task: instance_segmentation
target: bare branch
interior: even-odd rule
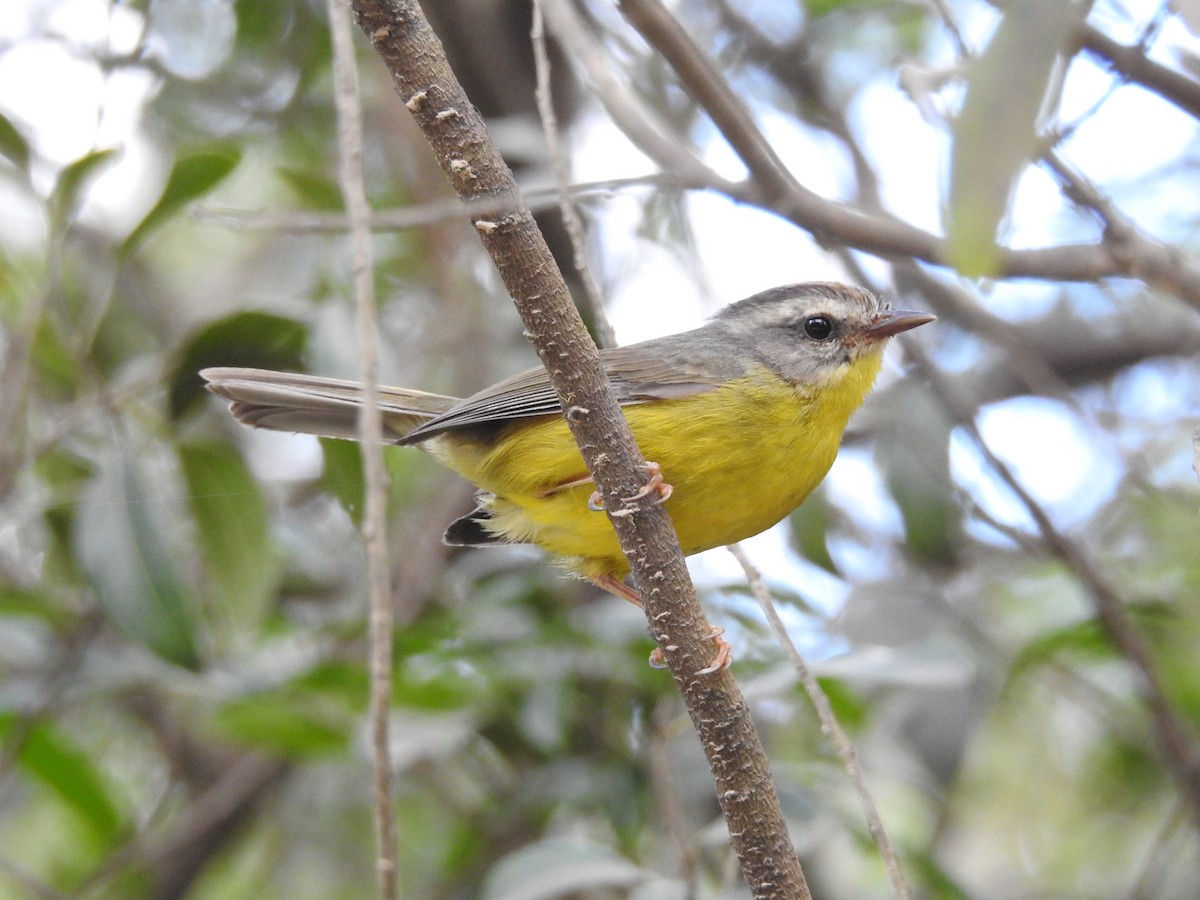
[[[567,52],[582,68],[595,93],[613,120],[628,138],[664,170],[695,184],[730,191],[734,185],[703,164],[688,147],[682,145],[645,105],[613,75],[574,6],[566,0],[541,0],[541,5],[551,30]]]
[[[908,256],[941,266],[948,266],[944,240],[885,213],[873,214],[825,199],[802,186],[782,164],[727,81],[658,0],[623,0],[619,7],[648,42],[670,63],[691,96],[695,97],[751,172],[749,184],[712,186],[734,198],[772,210],[810,232],[823,247],[837,242],[886,258]],[[1034,277],[1049,280],[1094,281],[1117,275],[1138,277],[1200,309],[1200,273],[1177,249],[1151,239],[1130,227],[1116,234],[1107,234],[1103,242],[1022,250],[999,248],[996,276],[1009,278]]]
[[[1193,79],[1148,58],[1144,47],[1122,45],[1092,26],[1086,25],[1080,29],[1078,37],[1079,46],[1107,64],[1110,69],[1129,82],[1138,84],[1173,104],[1195,119],[1200,119],[1200,84]]]
[[[1193,470],[1196,474],[1198,479],[1200,479],[1200,427],[1197,427],[1192,436],[1193,448]]]
[[[383,458],[381,412],[379,407],[377,333],[371,250],[370,215],[363,170],[362,126],[357,74],[349,16],[350,0],[326,0],[331,29],[339,153],[339,181],[350,227],[358,345],[361,361],[363,388],[358,427],[366,493],[362,529],[366,552],[369,617],[369,653],[370,697],[368,715],[374,774],[373,783],[374,814],[377,843],[377,886],[381,900],[394,900],[397,896],[397,829],[393,790],[389,729],[392,697],[393,613],[387,552],[386,511],[389,481]]]
[[[177,825],[159,841],[147,844],[138,841],[124,849],[132,853],[128,859],[118,854],[108,860],[110,864],[124,859],[135,866],[145,866],[153,875],[157,897],[182,897],[206,864],[223,847],[238,823],[244,820],[266,792],[288,772],[289,766],[283,762],[253,754],[245,754],[232,762],[209,787],[189,804]],[[119,866],[105,867],[115,875]]]
[[[872,793],[860,766],[856,749],[836,717],[827,695],[795,645],[777,611],[761,574],[740,545],[733,544],[726,547],[742,568],[753,593],[778,641],[795,669],[819,719],[822,733],[832,743],[858,795],[869,830],[882,858],[892,885],[893,895],[900,900],[906,900],[911,895],[898,858],[884,826]]]
[[[241,229],[251,229],[299,234],[345,231],[349,227],[344,213],[301,210],[243,210],[200,206],[191,213],[197,221]],[[468,202],[457,199],[414,204],[400,208],[373,211],[370,220],[371,231],[394,231],[420,227],[460,218],[463,214],[484,216],[497,214],[504,209],[494,200],[485,197]],[[667,172],[642,176],[580,183],[568,187],[568,194],[573,200],[588,197],[610,197],[630,188],[687,189],[706,189],[706,184],[686,181]],[[521,196],[532,211],[537,213],[560,204],[561,190],[557,184],[550,186],[522,186]]]
[[[810,897],[770,779],[767,760],[744,699],[728,671],[697,676],[711,658],[711,629],[695,597],[668,513],[654,503],[625,506],[619,498],[633,496],[644,481],[644,463],[609,387],[596,348],[587,333],[529,210],[521,204],[516,184],[477,113],[451,71],[440,46],[415,0],[354,0],[359,23],[387,67],[397,91],[426,136],[455,191],[468,202],[485,196],[507,207],[498,215],[471,217],[485,247],[492,256],[566,412],[565,417],[601,495],[644,602],[651,630],[682,693],[710,763],[720,803],[744,874],[756,897]]]
[[[546,44],[541,3],[534,1],[532,38],[537,79],[536,99],[559,194],[559,208],[573,249],[573,262],[582,284],[589,312],[606,346],[617,346],[615,332],[610,322],[589,265],[583,226],[578,212],[571,199],[569,176],[558,137],[558,128],[551,90],[551,64]]]
[[[814,215],[823,202],[819,196],[801,185],[783,163],[751,117],[746,108],[708,58],[692,41],[679,23],[658,0],[620,0],[619,9],[649,43],[668,61],[692,96],[705,111],[748,168],[751,181],[761,195],[759,202],[774,207],[785,201],[799,215]]]

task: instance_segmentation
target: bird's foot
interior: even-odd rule
[[[729,667],[733,661],[731,645],[723,639],[724,628],[714,625],[708,639],[712,640],[716,643],[717,651],[707,666],[697,671],[695,675],[707,675],[716,673]],[[652,652],[649,659],[649,663],[652,668],[662,669],[667,667],[664,653],[660,646]]]
[[[647,482],[632,496],[621,498],[624,503],[631,503],[653,494],[658,495],[652,502],[656,505],[660,505],[668,500],[674,491],[674,487],[663,478],[661,467],[658,463],[646,461],[644,467],[650,476]],[[590,495],[588,502],[588,509],[592,511],[603,511],[607,508],[601,493],[597,490]]]

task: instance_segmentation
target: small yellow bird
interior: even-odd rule
[[[773,288],[730,305],[698,329],[600,352],[610,383],[643,454],[657,474],[650,485],[666,503],[684,552],[691,554],[747,538],[777,523],[805,499],[830,469],[850,414],[861,404],[879,372],[886,339],[935,319],[928,313],[891,309],[868,291],[838,283],[812,282]],[[385,439],[400,445],[418,445],[480,488],[475,511],[449,525],[444,538],[450,544],[532,543],[606,590],[640,605],[639,596],[622,582],[630,570],[606,515],[598,513],[592,484],[543,367],[513,376],[464,400],[406,389],[380,388]],[[355,382],[242,368],[210,368],[201,372],[213,392],[229,400],[236,420],[251,426],[354,440],[362,390]]]

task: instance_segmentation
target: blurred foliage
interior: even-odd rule
[[[359,457],[355,445],[246,431],[201,389],[199,368],[240,364],[354,377],[357,362],[344,235],[324,218],[339,211],[324,4],[297,2],[75,4],[96,14],[76,19],[70,3],[18,1],[14,33],[0,41],[0,83],[26,54],[47,53],[46,82],[67,51],[91,113],[47,102],[9,110],[12,92],[0,93],[0,897],[356,898],[373,896]],[[917,897],[1193,897],[1200,852],[1196,823],[1164,758],[1138,673],[1098,622],[1079,573],[1055,556],[925,377],[885,386],[864,412],[831,481],[783,526],[787,548],[759,556],[781,609],[852,737]],[[393,586],[397,607],[394,729],[403,894],[410,897],[740,897],[709,775],[669,678],[645,665],[651,647],[640,613],[563,576],[532,551],[447,549],[440,530],[470,507],[470,490],[414,451],[390,450]],[[1066,502],[1052,481],[1029,489],[1117,594],[1145,643],[1194,750],[1200,719],[1200,523],[1189,436],[1200,411],[1196,315],[1142,282],[986,284],[958,311],[893,279],[943,320],[915,335],[984,432],[1016,454],[1087,474]],[[938,148],[946,211],[960,267],[989,273],[996,239],[1087,241],[1098,229],[1063,197],[1022,215],[1047,103],[1059,97],[1054,51],[1069,3],[1017,4],[1036,20],[965,0],[950,5],[980,56],[958,73],[945,25],[924,5],[884,0],[745,5],[687,0],[676,9],[788,153],[808,154],[800,179],[829,177],[829,194],[864,204],[899,202],[909,176],[897,147]],[[387,381],[468,393],[533,361],[469,226],[456,219],[376,236],[376,272]],[[743,584],[728,585],[719,551],[699,568],[712,616],[727,626],[806,868],[818,897],[886,897],[887,883],[848,781]],[[676,280],[638,308],[683,321],[710,285],[711,229],[690,193],[639,190],[588,203],[600,279],[614,296],[654,275]],[[361,42],[369,191],[379,207],[441,203],[447,194],[377,62]],[[1196,121],[1174,106],[1168,127],[1190,134],[1179,157],[1147,165],[1080,152],[1115,201],[1149,216],[1154,233],[1186,255],[1195,243]],[[712,129],[671,75],[602,4],[588,5],[597,34],[682,138],[712,151]],[[1114,2],[1092,4],[1091,22],[1127,44],[1160,39],[1182,71],[1195,73],[1198,47],[1170,10]],[[1070,62],[1075,78],[1111,80],[1063,132],[1084,141],[1111,101],[1131,116],[1165,105],[1080,52]],[[1013,435],[987,430],[987,412],[1032,393],[1052,397],[1084,438],[1069,447],[1033,424]],[[528,65],[528,45],[494,29],[485,48],[449,15],[443,40],[493,74]],[[590,98],[562,89],[563,117],[584,168],[589,143],[623,148]],[[501,140],[528,146],[530,97],[503,97]],[[526,6],[496,1],[482,7],[527,16]],[[887,278],[879,261],[853,257],[875,277]],[[951,128],[938,104],[963,111]]]

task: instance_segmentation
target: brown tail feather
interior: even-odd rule
[[[361,404],[362,388],[358,382],[247,368],[209,368],[200,372],[209,390],[231,402],[231,412],[239,422],[255,427],[355,440],[358,435],[358,411]],[[380,387],[379,399],[383,417],[384,439],[389,442],[398,441],[414,428],[457,404],[458,398],[398,388]]]

